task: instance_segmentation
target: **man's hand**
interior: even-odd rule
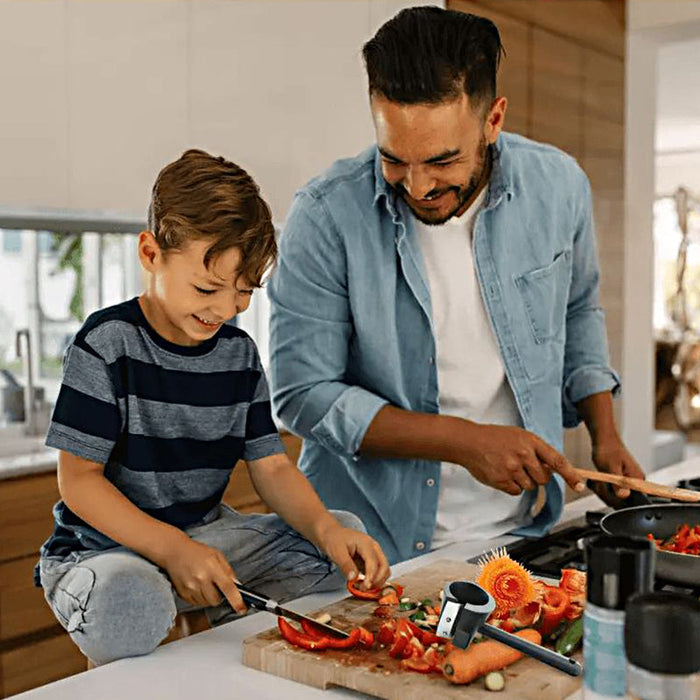
[[[222,552],[215,548],[193,540],[183,533],[183,538],[179,539],[160,564],[165,568],[178,594],[183,600],[196,606],[218,606],[222,600],[222,594],[237,613],[244,614],[248,611],[234,582],[236,575]]]
[[[337,523],[327,529],[318,539],[319,545],[331,560],[336,563],[345,576],[347,580],[354,580],[358,574],[358,568],[366,576],[360,587],[366,590],[382,586],[390,575],[390,569],[387,559],[378,543],[368,535],[356,530],[343,527]]]
[[[645,475],[640,466],[624,445],[621,439],[615,434],[593,444],[592,458],[595,465],[599,471],[642,479],[645,479]],[[630,496],[630,490],[620,487],[611,488],[609,484],[601,483],[591,483],[590,488],[607,504],[615,508],[624,507],[624,500]]]
[[[572,488],[579,492],[586,487],[565,457],[536,435],[519,427],[514,427],[466,422],[468,427],[459,439],[461,453],[457,462],[465,467],[480,482],[515,496],[521,494],[523,490],[531,490],[551,480],[552,472],[558,472]]]

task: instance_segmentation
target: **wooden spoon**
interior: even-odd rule
[[[589,479],[593,481],[605,482],[620,487],[648,494],[685,502],[694,503],[700,503],[700,492],[667,486],[641,479],[607,473],[598,471],[575,468],[575,470],[582,479]]]

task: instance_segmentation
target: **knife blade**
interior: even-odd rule
[[[267,596],[246,587],[236,581],[234,581],[244,601],[248,606],[256,609],[265,611],[300,622],[305,620],[311,623],[320,630],[336,637],[343,638],[349,637],[349,633],[327,624],[319,622],[310,617],[283,607]]]

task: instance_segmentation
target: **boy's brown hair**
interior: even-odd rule
[[[148,211],[148,226],[163,251],[182,248],[188,239],[214,239],[204,256],[204,264],[207,268],[214,257],[225,250],[236,246],[241,251],[241,267],[238,272],[250,285],[260,287],[266,270],[274,264],[278,251],[269,207],[260,195],[258,186],[242,168],[220,156],[215,157],[201,150],[189,149],[179,158],[162,169],[156,178]]]

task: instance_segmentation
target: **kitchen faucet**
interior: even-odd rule
[[[26,354],[25,361],[26,373],[26,384],[24,392],[25,433],[30,436],[35,436],[40,434],[37,416],[33,375],[31,344],[31,337],[28,329],[19,329],[16,334],[16,353],[18,357],[22,357],[22,346],[21,339],[25,336]]]

